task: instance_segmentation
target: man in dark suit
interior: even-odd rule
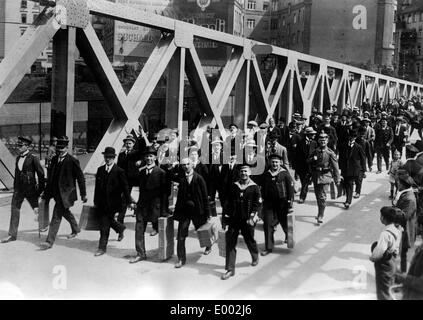
[[[38,199],[44,188],[45,181],[43,168],[41,167],[39,159],[29,152],[28,148],[31,143],[31,140],[24,137],[19,137],[18,145],[19,155],[16,160],[14,183],[14,189],[11,206],[11,216],[9,230],[9,236],[0,242],[5,243],[16,240],[17,236],[20,216],[20,211],[23,200],[27,199],[34,212],[37,222],[38,214]],[[36,180],[36,176],[38,180],[38,184]]]
[[[54,197],[55,205],[51,222],[50,221],[49,232],[45,243],[41,243],[41,248],[45,250],[52,247],[59,229],[62,218],[63,217],[71,224],[72,233],[67,237],[70,239],[76,237],[80,230],[74,216],[69,210],[77,199],[76,184],[77,180],[81,197],[83,203],[87,203],[85,179],[78,160],[68,153],[68,147],[69,139],[65,136],[58,139],[57,148],[58,153],[52,160],[51,166],[48,175],[47,183],[43,197],[46,201]]]
[[[280,129],[276,126],[276,122],[275,122],[274,118],[269,118],[268,122],[269,126],[268,125],[267,131],[268,135],[272,133],[273,134],[279,138],[281,135]]]
[[[144,235],[148,222],[152,222],[154,230],[158,231],[158,221],[159,217],[164,217],[168,216],[166,204],[168,195],[167,190],[166,172],[155,164],[156,162],[156,150],[149,146],[144,153],[144,160],[146,165],[140,170],[139,177],[139,197],[137,205],[135,232],[135,243],[137,254],[138,255],[129,262],[134,263],[145,260],[147,259],[145,245],[145,239]]]
[[[346,200],[344,204],[345,208],[348,209],[352,201],[353,193],[353,185],[356,180],[361,176],[361,178],[364,174],[366,166],[366,161],[365,154],[363,150],[360,145],[355,142],[357,135],[357,131],[353,130],[349,132],[349,140],[348,145],[340,150],[339,159],[339,165],[344,182],[345,189],[346,193]]]
[[[375,131],[375,148],[377,155],[377,165],[378,169],[377,173],[382,173],[382,156],[386,165],[386,169],[389,170],[389,157],[390,157],[389,153],[390,149],[393,139],[393,134],[392,130],[388,125],[387,118],[383,118],[380,120],[380,124]]]
[[[210,214],[207,187],[203,177],[194,171],[192,160],[189,158],[185,158],[181,160],[180,164],[184,172],[184,176],[181,176],[179,182],[179,186],[176,205],[175,206],[174,219],[179,222],[178,226],[177,243],[177,248],[178,262],[175,264],[175,268],[181,268],[186,262],[186,255],[185,240],[188,235],[189,226],[192,221],[196,230],[206,223],[210,216]],[[208,255],[211,251],[211,247],[206,247],[204,254]]]
[[[287,125],[286,126],[286,122],[285,118],[281,117],[279,120],[278,127],[281,133],[278,141],[280,144],[286,148],[288,148],[290,138],[289,133],[289,129]]]
[[[263,174],[261,193],[263,200],[263,215],[265,239],[265,251],[261,252],[261,255],[264,256],[272,252],[275,244],[274,239],[275,226],[280,223],[285,234],[285,242],[287,242],[288,232],[288,224],[287,217],[288,213],[292,208],[292,200],[294,196],[294,183],[292,178],[288,171],[281,166],[281,157],[277,154],[273,154],[269,156],[270,165],[270,169]]]
[[[393,154],[397,149],[400,153],[402,157],[403,149],[404,148],[407,138],[407,128],[403,123],[403,119],[405,119],[401,116],[397,116],[395,121],[395,125],[393,128],[393,139],[391,147],[392,154],[392,158],[393,158]]]
[[[310,155],[317,147],[317,143],[314,138],[317,132],[311,127],[307,127],[305,130],[305,136],[297,145],[295,153],[295,159],[293,162],[293,167],[298,175],[300,179],[301,183],[301,189],[299,203],[304,203],[307,196],[308,190],[309,185],[311,181],[311,173],[309,165],[307,162],[307,160]]]
[[[126,175],[129,187],[129,191],[131,192],[133,187],[138,185],[138,171],[137,164],[141,159],[139,151],[134,149],[135,144],[136,140],[132,135],[128,135],[123,141],[125,145],[125,150],[121,152],[118,157],[117,163],[118,167],[123,169]],[[117,221],[123,224],[127,207],[125,201],[123,199],[121,208],[118,215]]]
[[[111,147],[106,147],[103,153],[105,162],[105,165],[99,167],[97,171],[96,176],[94,195],[94,203],[100,216],[100,237],[98,250],[95,254],[95,256],[102,256],[106,251],[111,227],[116,233],[120,234],[117,241],[121,241],[124,237],[125,226],[114,219],[115,213],[121,209],[122,197],[123,196],[127,205],[132,209],[134,208],[134,201],[130,194],[127,180],[124,170],[113,163],[116,157],[115,149]]]

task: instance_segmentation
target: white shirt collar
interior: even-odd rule
[[[25,152],[20,155],[20,157],[25,157],[29,154],[29,150],[26,150]]]

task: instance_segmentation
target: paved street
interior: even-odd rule
[[[112,230],[107,254],[101,257],[94,257],[99,237],[98,232],[84,231],[76,239],[68,240],[64,236],[70,233],[69,224],[63,219],[56,243],[52,249],[45,252],[38,250],[39,239],[33,215],[27,203],[23,204],[18,241],[0,246],[0,297],[37,299],[99,298],[122,299],[375,299],[374,268],[368,257],[371,243],[376,240],[383,227],[379,221],[379,208],[389,204],[389,185],[386,173],[378,175],[371,173],[365,181],[361,198],[354,201],[349,210],[344,210],[342,204],[344,197],[329,202],[324,223],[321,227],[316,226],[314,217],[316,213],[314,193],[310,192],[305,204],[295,206],[297,245],[290,251],[282,241],[283,236],[280,226],[275,236],[279,239],[275,252],[265,257],[261,257],[258,267],[251,267],[249,253],[240,236],[236,276],[224,282],[219,278],[224,269],[224,259],[218,255],[217,243],[209,256],[203,256],[194,229],[187,240],[188,264],[179,270],[174,268],[176,257],[161,263],[157,257],[158,237],[152,237],[146,232],[148,261],[132,265],[128,263],[129,257],[134,254],[134,233],[135,217],[126,217],[127,230],[123,242],[116,242],[117,236]],[[0,238],[7,235],[10,212],[10,204],[0,208]],[[264,234],[260,223],[257,228],[256,237],[261,250],[264,246]],[[79,217],[82,205],[79,201],[72,211]]]

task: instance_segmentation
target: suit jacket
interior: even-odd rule
[[[317,142],[314,140],[310,139],[310,143],[307,147],[307,142],[305,136],[297,145],[297,147],[295,151],[295,155],[293,163],[293,167],[297,173],[302,174],[310,173],[310,169],[307,160],[310,155],[318,146]]]
[[[117,165],[124,170],[125,173],[128,181],[128,183],[131,187],[134,186],[138,185],[138,169],[135,164],[137,161],[141,160],[141,158],[140,154],[137,150],[133,150],[126,154],[126,151],[121,152],[118,156]]]
[[[366,160],[364,151],[359,144],[355,142],[352,148],[348,145],[340,150],[339,159],[339,166],[343,177],[358,177],[365,172],[366,164]]]
[[[54,190],[56,185],[54,180],[55,174],[55,170],[57,170],[58,165],[59,155],[57,155],[52,159],[49,171],[45,195],[46,199],[51,199],[58,191],[65,208],[69,208],[73,206],[74,202],[77,200],[76,183],[77,181],[79,188],[81,197],[86,197],[86,192],[85,177],[80,167],[79,160],[67,153],[65,157],[62,161],[61,168],[58,177],[58,190]]]
[[[128,183],[124,170],[115,164],[114,164],[109,173],[106,170],[106,165],[100,166],[97,171],[96,175],[94,195],[94,205],[100,208],[106,209],[101,213],[106,214],[116,213],[122,209],[122,194],[124,197],[126,204],[135,203],[130,194]]]
[[[168,194],[168,189],[166,172],[162,169],[156,166],[154,166],[150,174],[147,176],[147,168],[142,169],[139,174],[139,190],[140,190],[138,202],[138,206],[141,210],[142,215],[150,221],[156,221],[162,213],[166,212],[167,208],[166,206]]]
[[[191,183],[193,191],[193,200],[197,214],[194,218],[196,219],[205,223],[210,215],[208,196],[207,188],[205,180],[199,174],[194,171]],[[188,182],[185,176],[181,176],[179,181],[179,185],[177,199],[175,207],[174,218],[175,220],[180,221],[186,218],[191,218],[187,214],[185,208],[185,204],[187,200],[187,194]],[[196,225],[201,225],[201,222],[200,223],[196,223]]]
[[[214,157],[210,156],[210,164],[208,165],[208,169],[209,177],[207,182],[207,186],[209,194],[210,195],[215,194],[216,191],[219,191],[219,197],[222,197],[224,180],[223,159],[223,154],[221,153],[219,158],[220,164],[213,164],[213,158]]]
[[[378,127],[375,131],[375,142],[374,144],[376,149],[389,148],[389,147],[385,145],[387,144],[391,145],[393,140],[393,134],[392,130],[389,126],[383,130],[382,127]]]
[[[416,239],[417,225],[417,217],[416,213],[417,207],[416,198],[414,193],[411,188],[409,191],[402,193],[397,202],[395,206],[403,211],[405,215],[406,221],[403,225],[404,231],[402,234],[402,248],[414,248],[414,243]]]
[[[288,126],[285,125],[283,128],[279,127],[278,127],[280,131],[280,136],[278,140],[279,144],[280,144],[286,148],[288,148],[290,138],[289,134],[289,130]]]
[[[405,146],[405,139],[406,137],[407,129],[405,126],[401,125],[400,126],[398,135],[396,135],[396,130],[397,126],[395,124],[392,128],[393,132],[393,143],[392,141],[393,146],[401,148]]]
[[[18,167],[18,162],[21,157],[17,157],[16,162],[15,169],[14,188],[14,192],[17,192],[28,195],[35,195],[37,196],[43,192],[45,184],[45,180],[44,171],[42,167],[38,158],[30,153],[28,153],[25,159],[22,168],[21,172]],[[38,183],[36,179],[36,175],[38,179]]]

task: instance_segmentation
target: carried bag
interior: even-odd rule
[[[287,216],[287,226],[288,230],[287,239],[287,245],[290,249],[294,248],[295,244],[295,216],[293,213],[289,213]]]
[[[87,205],[83,205],[83,206],[79,222],[79,228],[84,230],[91,231],[99,231],[100,229],[100,214],[95,206]]]
[[[213,238],[214,240],[213,231],[213,227],[212,223],[208,222],[197,229],[197,235],[200,243],[200,247],[210,247],[214,244]]]
[[[171,258],[174,254],[174,221],[173,217],[159,217],[158,221],[159,241],[159,252],[158,250],[159,259],[164,260]]]
[[[219,256],[224,257],[225,259],[226,255],[226,234],[225,230],[222,229],[218,231],[218,242]]]

